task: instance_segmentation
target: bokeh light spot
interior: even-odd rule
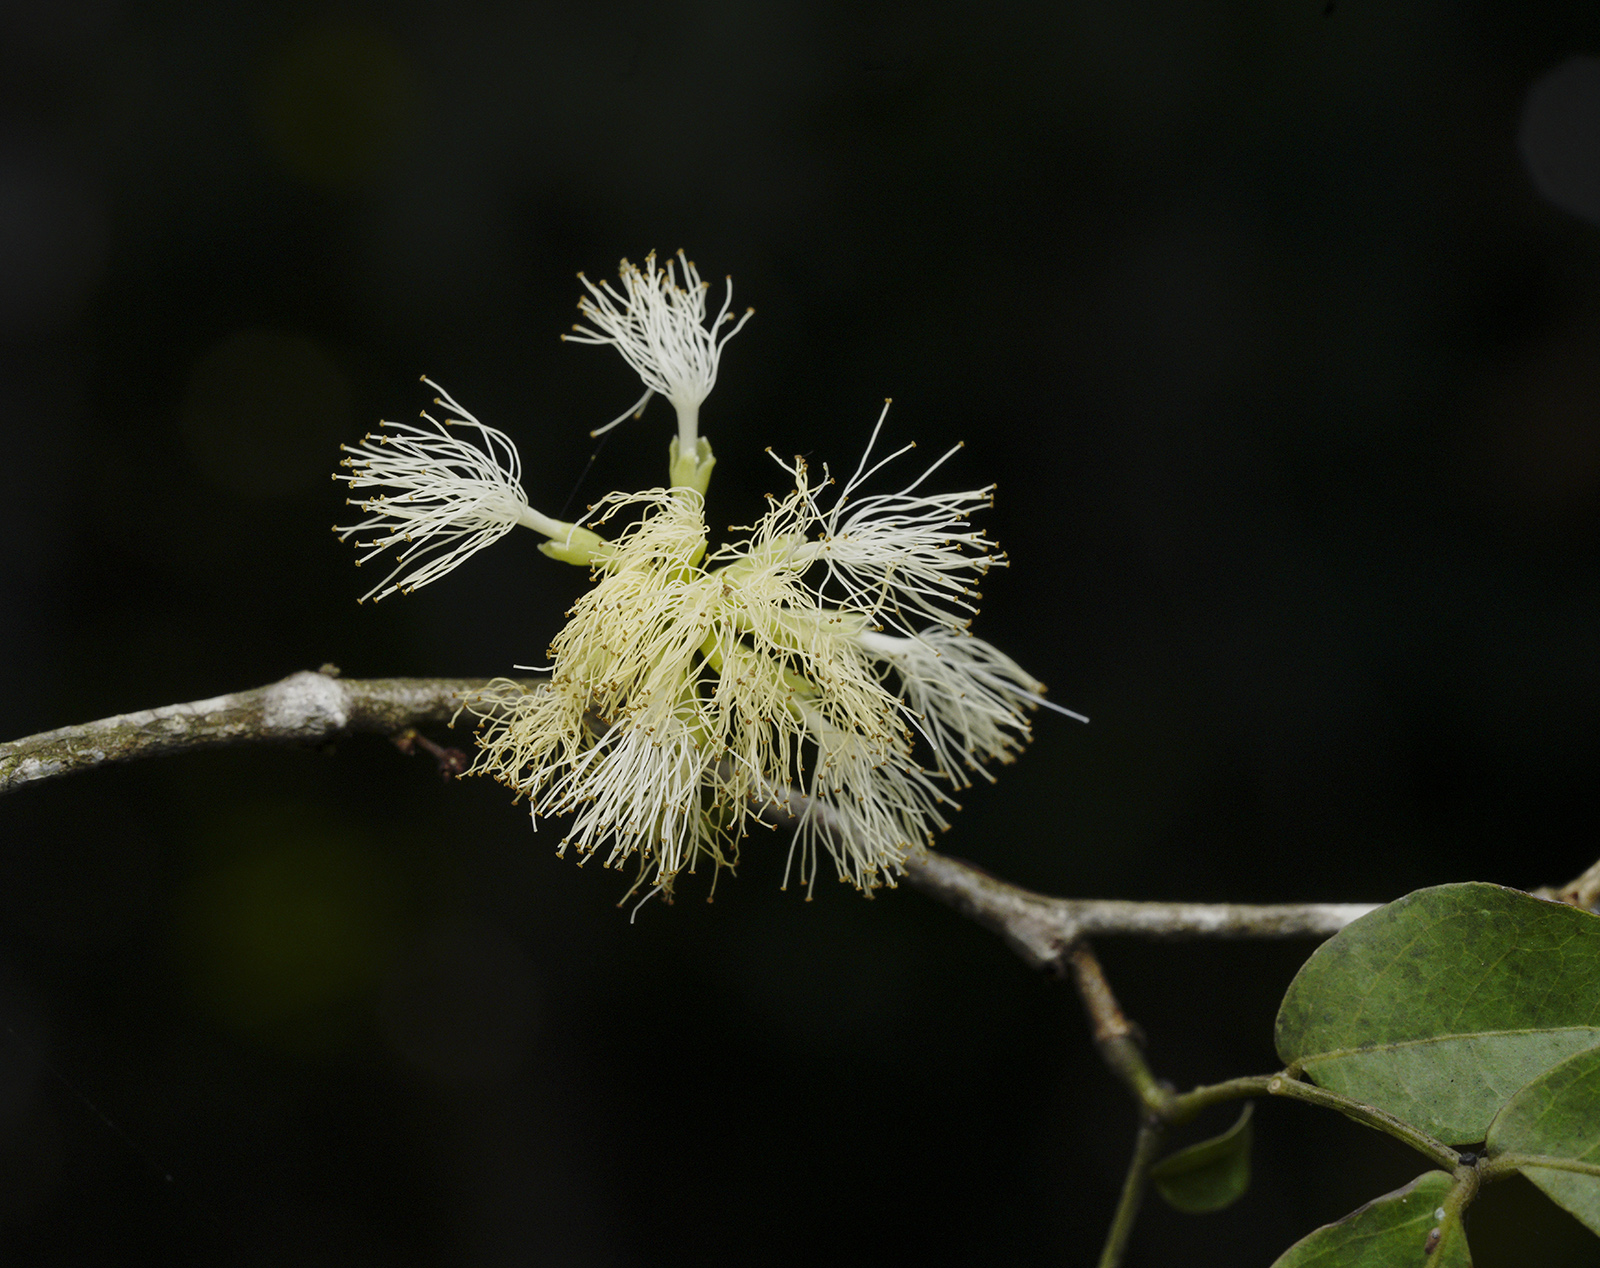
[[[314,26],[301,31],[266,62],[261,74],[255,102],[255,118],[269,149],[291,175],[313,186],[341,190],[358,188],[380,172],[398,148],[413,113],[413,75],[406,55],[387,34],[373,27],[348,21]]]
[[[1571,214],[1600,225],[1600,58],[1588,56],[1571,57],[1540,78],[1526,94],[1517,142],[1537,189],[1547,200]]]
[[[397,940],[399,880],[367,845],[294,808],[271,808],[216,827],[201,842],[211,859],[182,897],[182,951],[199,1002],[238,1030],[286,1037],[318,1028],[331,1010],[371,991],[385,970]]]

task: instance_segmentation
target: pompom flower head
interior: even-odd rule
[[[576,324],[562,340],[615,348],[646,385],[644,395],[617,418],[590,433],[597,436],[631,417],[639,417],[653,395],[661,394],[674,406],[679,427],[670,460],[675,483],[697,487],[703,495],[709,478],[709,445],[702,456],[698,428],[699,408],[715,386],[723,344],[740,331],[755,310],[749,309],[736,320],[731,311],[732,279],[727,277],[723,302],[714,319],[706,321],[709,286],[681,250],[660,269],[652,251],[641,270],[624,257],[619,266],[620,292],[604,279],[597,287],[581,273],[577,275],[589,294],[578,301],[579,311],[594,328]],[[675,271],[681,267],[681,284]]]
[[[521,523],[569,547],[578,529],[540,514],[530,506],[520,483],[520,457],[506,434],[480,423],[426,376],[422,381],[442,394],[434,402],[451,412],[442,423],[424,411],[420,417],[432,427],[382,422],[389,431],[366,435],[358,446],[341,445],[349,473],[333,475],[352,489],[391,488],[393,493],[345,499],[368,516],[354,526],[334,526],[342,541],[359,532],[372,535],[365,541],[357,540],[359,565],[390,548],[403,545],[393,570],[361,599],[379,600],[396,591],[408,593],[442,576]]]
[[[527,505],[514,445],[443,396],[454,416],[428,430],[409,426],[350,450],[351,488],[386,485],[397,491],[361,501],[370,518],[340,533],[371,532],[363,559],[403,542],[398,566],[374,594],[424,585],[520,523],[546,536],[545,553],[592,569],[593,585],[571,608],[538,681],[500,679],[467,704],[480,720],[475,772],[491,774],[528,799],[534,819],[570,819],[558,852],[639,868],[634,890],[670,896],[679,873],[733,866],[742,838],[755,826],[792,825],[787,872],[811,892],[824,855],[842,879],[866,891],[892,882],[957,807],[950,795],[1025,746],[1044,687],[1002,652],[970,633],[981,577],[1006,561],[970,519],[992,500],[993,486],[953,494],[926,491],[953,449],[896,492],[870,494],[865,487],[912,446],[874,458],[887,406],[851,476],[839,486],[824,467],[816,480],[802,459],[780,464],[793,488],[731,542],[712,548],[703,509],[711,446],[693,430],[727,336],[729,300],[707,327],[703,283],[680,253],[686,288],[648,257],[644,271],[624,265],[624,292],[590,287],[583,311],[602,330],[578,341],[614,344],[639,372],[648,392],[668,395],[680,415],[667,487],[607,496],[576,525],[550,519]],[[697,461],[682,464],[686,436]]]

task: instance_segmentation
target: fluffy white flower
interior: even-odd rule
[[[915,761],[908,737],[895,738],[856,733],[812,714],[806,720],[815,744],[814,766],[795,786],[805,791],[804,804],[799,808],[785,878],[798,858],[800,879],[810,894],[820,853],[831,856],[841,879],[867,892],[901,874],[906,857],[932,841],[932,830],[949,828],[940,806],[960,809]]]
[[[921,486],[962,446],[953,447],[899,492],[857,496],[864,483],[915,445],[910,443],[872,463],[871,459],[890,404],[886,402],[859,464],[828,507],[823,506],[823,491],[834,483],[825,465],[822,482],[813,486],[802,458],[792,465],[777,461],[795,480],[795,493],[770,516],[766,532],[773,538],[816,536],[793,549],[822,566],[825,574],[818,593],[842,592],[844,605],[870,613],[875,620],[906,633],[930,618],[950,628],[964,628],[977,611],[978,583],[991,568],[1006,566],[1006,557],[969,521],[973,512],[992,506],[994,485],[952,493],[924,493]]]
[[[365,436],[361,445],[339,447],[350,456],[340,461],[351,473],[332,477],[346,482],[351,490],[383,487],[394,491],[345,500],[360,507],[367,517],[353,526],[333,526],[342,541],[359,532],[372,535],[355,543],[362,551],[358,565],[394,546],[404,544],[393,570],[360,600],[379,599],[397,591],[410,592],[442,576],[520,524],[552,538],[559,548],[549,552],[564,557],[560,548],[593,548],[600,539],[583,529],[551,519],[531,507],[520,484],[520,457],[508,436],[474,418],[429,378],[421,379],[441,394],[434,402],[455,413],[441,422],[424,411],[421,416],[432,429],[404,423],[381,422],[389,431]],[[450,428],[462,429],[471,439],[450,432]]]
[[[669,257],[664,268],[658,267],[652,250],[641,269],[624,258],[619,265],[620,291],[604,280],[597,286],[578,274],[590,295],[580,299],[578,308],[595,329],[576,324],[563,339],[571,342],[615,347],[642,380],[647,391],[631,408],[591,434],[597,435],[642,412],[652,395],[661,394],[673,404],[678,420],[677,455],[690,462],[699,452],[698,409],[715,385],[722,346],[741,329],[755,310],[750,308],[736,320],[729,310],[732,299],[732,279],[727,277],[724,301],[713,320],[706,324],[708,283],[702,281],[694,264],[679,250],[676,262]],[[683,279],[680,285],[675,272],[681,265]]]

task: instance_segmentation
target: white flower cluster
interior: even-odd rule
[[[605,332],[580,341],[615,344],[652,392],[668,396],[680,411],[671,487],[608,497],[578,526],[551,520],[527,506],[512,443],[444,398],[482,447],[412,426],[350,450],[351,488],[383,484],[400,491],[361,502],[371,518],[340,533],[371,532],[366,556],[404,541],[399,567],[375,593],[424,585],[520,522],[550,538],[545,552],[593,567],[595,580],[549,648],[548,679],[531,685],[500,679],[468,706],[481,718],[475,772],[492,774],[529,799],[534,818],[572,817],[561,847],[616,867],[637,859],[639,890],[670,895],[676,876],[704,861],[718,870],[735,863],[740,839],[754,824],[794,824],[787,870],[811,892],[821,855],[831,856],[840,877],[865,890],[891,883],[955,806],[949,794],[1013,755],[1030,739],[1029,712],[1044,702],[1042,685],[1002,652],[968,632],[982,575],[1005,561],[969,519],[992,499],[992,487],[946,495],[921,491],[949,453],[896,493],[862,495],[863,485],[906,449],[873,461],[883,415],[854,474],[831,497],[828,471],[815,483],[802,459],[785,465],[794,487],[735,541],[711,551],[704,516],[704,481],[712,461],[696,417],[717,370],[728,305],[706,326],[703,283],[681,254],[687,289],[677,287],[671,270],[623,268],[624,293],[592,287],[583,312]],[[688,445],[701,459],[690,469],[675,462]],[[609,540],[597,530],[622,525]]]

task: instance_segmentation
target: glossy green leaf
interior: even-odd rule
[[[1409,1185],[1370,1202],[1335,1223],[1323,1226],[1298,1242],[1274,1262],[1272,1268],[1472,1268],[1470,1255],[1458,1215],[1442,1219],[1442,1204],[1453,1183],[1450,1174],[1432,1170]]]
[[[1276,1036],[1279,1055],[1319,1085],[1395,1114],[1450,1145],[1482,1141],[1494,1116],[1521,1088],[1580,1051],[1600,1045],[1600,917],[1498,886],[1472,882],[1420,890],[1355,921],[1316,951],[1293,980],[1279,1011]]]
[[[1546,1166],[1523,1165],[1518,1169],[1551,1198],[1600,1235],[1600,1049],[1591,1049],[1559,1064],[1521,1090],[1502,1110],[1490,1127],[1487,1139],[1490,1158],[1508,1154],[1531,1154],[1589,1164],[1596,1174],[1584,1174]]]
[[[1181,1212],[1199,1214],[1223,1209],[1245,1194],[1249,1184],[1252,1135],[1251,1118],[1254,1105],[1247,1103],[1236,1122],[1224,1133],[1178,1150],[1151,1167],[1149,1175],[1156,1189],[1169,1204]]]

